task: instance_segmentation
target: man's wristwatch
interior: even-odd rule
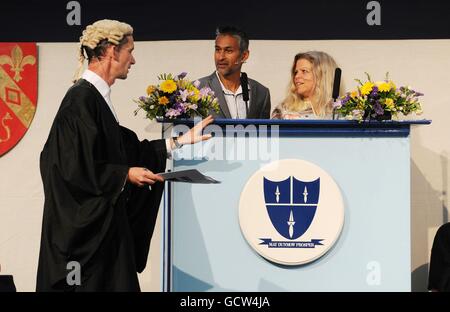
[[[183,145],[184,144],[180,144],[178,140],[178,137],[172,137],[174,144],[177,149],[182,147]]]

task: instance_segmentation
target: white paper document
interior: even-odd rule
[[[188,169],[190,170],[185,170],[170,172],[159,173],[158,175],[162,176],[166,181],[177,182],[193,183],[210,184],[222,183],[208,176],[204,175],[195,169]]]

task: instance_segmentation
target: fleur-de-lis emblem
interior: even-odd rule
[[[0,65],[4,65],[6,64],[11,66],[11,71],[15,73],[14,77],[13,79],[17,82],[22,81],[21,73],[24,69],[24,65],[34,65],[36,62],[36,58],[32,55],[28,55],[23,58],[23,53],[21,48],[17,45],[11,50],[11,56],[5,55],[0,55]]]

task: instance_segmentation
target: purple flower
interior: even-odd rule
[[[350,94],[347,94],[341,101],[341,103],[342,105],[347,103],[350,99],[351,98]]]
[[[176,103],[173,108],[174,109],[176,110],[181,114],[186,112],[186,103]]]
[[[384,113],[384,109],[383,109],[378,101],[376,101],[376,102],[373,107],[374,107],[375,113],[378,115],[383,115]]]
[[[190,92],[189,91],[185,89],[186,90],[184,90],[180,92],[180,96],[182,100],[183,101],[185,102],[187,98],[190,94]]]
[[[197,80],[193,82],[193,85],[197,88],[199,88],[200,84],[200,82],[201,81]]]
[[[337,102],[333,102],[333,109],[336,109],[337,107],[337,109],[342,107],[342,101],[340,100],[335,101]]]
[[[186,78],[187,72],[183,72],[178,75],[178,79],[183,79],[185,76]]]
[[[165,115],[165,117],[172,118],[180,115],[180,112],[178,110],[174,109],[170,108],[172,109],[169,109]]]
[[[378,95],[378,87],[376,86],[374,86],[371,92],[371,96],[373,97],[377,97]]]
[[[187,112],[188,109],[192,109],[192,106],[196,104],[194,104],[187,102],[183,102],[185,103],[181,103],[182,108],[180,108],[180,109],[183,114]],[[197,107],[193,108],[196,109],[196,108]]]
[[[210,92],[214,92],[208,87],[205,87],[201,89],[200,88],[199,93],[202,98],[206,97],[212,93]]]
[[[146,97],[145,96],[141,96],[140,95],[139,100],[145,102],[146,101]]]

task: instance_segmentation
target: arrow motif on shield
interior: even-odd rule
[[[315,215],[319,199],[320,187],[320,177],[311,182],[301,181],[292,176],[280,182],[270,180],[264,177],[264,192],[266,207],[271,221],[278,233],[287,239],[294,240],[300,237],[307,231],[311,224]]]

